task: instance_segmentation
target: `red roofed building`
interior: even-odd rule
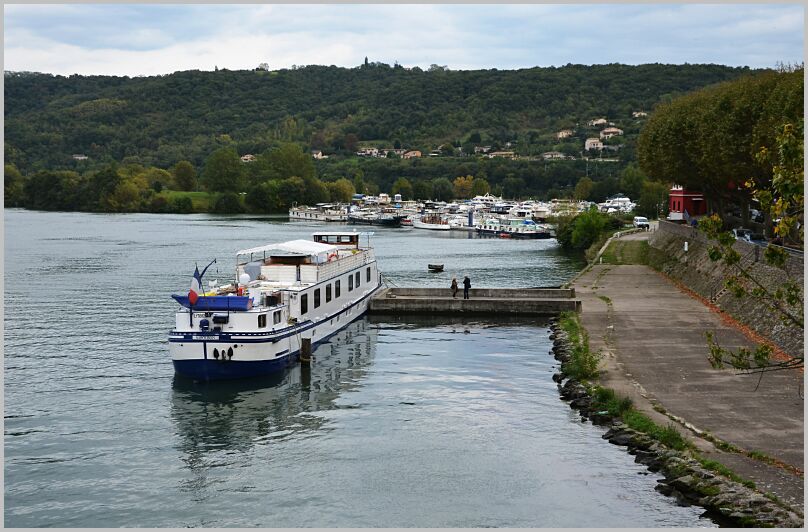
[[[707,214],[707,205],[703,194],[699,192],[688,191],[681,186],[673,185],[669,192],[669,213],[667,219],[673,221],[681,221],[689,223],[691,218],[699,217]]]

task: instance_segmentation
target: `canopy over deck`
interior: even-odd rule
[[[237,258],[243,256],[249,256],[256,259],[256,255],[261,258],[275,256],[281,256],[285,257],[294,256],[310,256],[317,262],[322,262],[318,260],[325,257],[330,253],[336,252],[338,248],[336,246],[305,240],[295,240],[287,242],[267,245],[241,250],[237,252]]]

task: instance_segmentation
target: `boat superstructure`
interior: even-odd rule
[[[237,281],[202,295],[172,296],[181,306],[176,312],[174,329],[169,332],[170,351],[176,373],[199,380],[216,380],[260,376],[281,370],[299,358],[301,346],[308,341],[313,345],[326,339],[366,312],[369,299],[380,287],[380,276],[369,240],[372,233],[344,232],[319,232],[313,234],[313,241],[297,240],[242,250],[237,253],[236,275]],[[364,247],[359,243],[362,235],[368,240]]]
[[[476,228],[478,234],[485,235],[496,236],[502,238],[539,239],[548,239],[553,237],[553,233],[551,227],[545,224],[538,224],[529,218],[510,218],[503,220],[499,220],[495,218],[488,218]]]
[[[318,203],[314,207],[302,206],[294,206],[289,209],[289,219],[296,220],[320,221],[327,222],[340,222],[347,221],[347,211],[346,207],[338,204],[334,204]]]

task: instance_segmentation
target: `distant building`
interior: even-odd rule
[[[394,153],[400,157],[401,157],[408,151],[405,149],[386,149],[384,154],[389,154],[390,152]]]
[[[635,111],[633,112],[632,113],[632,117],[637,118],[647,117],[647,113],[643,111]]]
[[[594,119],[588,122],[588,125],[592,127],[603,126],[607,125],[608,121],[604,118],[597,118],[599,119]]]
[[[428,155],[430,157],[438,157],[442,155],[442,154],[441,150],[437,149],[436,150],[432,150]]]
[[[600,139],[596,138],[589,138],[585,140],[585,145],[584,149],[588,151],[594,149],[603,150],[603,144]]]
[[[73,154],[72,157],[75,160],[87,160],[89,157],[83,154]]]
[[[573,130],[569,129],[565,129],[560,131],[555,134],[556,139],[562,139],[570,137],[574,134]]]
[[[422,155],[421,151],[416,150],[405,152],[402,157],[405,159],[418,158],[420,158]]]
[[[556,151],[551,151],[542,153],[543,160],[555,160],[559,159],[561,160],[566,159],[566,157],[563,153]]]
[[[699,192],[689,191],[678,185],[673,185],[669,192],[669,209],[668,220],[690,223],[692,217],[698,217],[707,214],[707,206],[703,194]]]
[[[253,154],[245,154],[240,158],[243,163],[248,163],[253,162],[257,159],[256,158]]]
[[[511,159],[515,158],[515,153],[512,151],[498,151],[496,152],[492,152],[488,153],[488,157],[491,158],[500,157],[504,158]]]
[[[379,157],[379,150],[376,148],[364,148],[357,152],[356,153],[357,156],[372,157]]]
[[[328,158],[328,156],[323,154],[322,151],[318,150],[312,150],[311,154],[314,159],[323,159]]]
[[[490,151],[492,147],[490,146],[475,146],[474,148],[474,152],[475,154],[482,153],[484,154],[489,152]]]
[[[613,137],[611,136],[616,136],[623,135],[623,130],[615,127],[610,127],[603,129],[600,133],[600,139],[607,139]]]

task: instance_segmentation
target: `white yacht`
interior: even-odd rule
[[[447,217],[439,213],[425,213],[418,217],[412,219],[413,226],[418,229],[436,230],[443,231],[447,231],[451,229],[449,222]]]
[[[169,348],[176,373],[192,378],[206,381],[259,376],[282,370],[299,358],[301,346],[309,342],[313,345],[326,339],[366,312],[369,300],[381,287],[380,275],[369,240],[372,233],[342,232],[319,232],[313,234],[313,241],[298,240],[246,249],[236,252],[236,282],[201,294],[202,276],[196,269],[192,282],[192,288],[187,296],[171,295],[181,305],[175,314],[176,324],[169,334]],[[361,235],[367,238],[366,246],[359,245]]]

